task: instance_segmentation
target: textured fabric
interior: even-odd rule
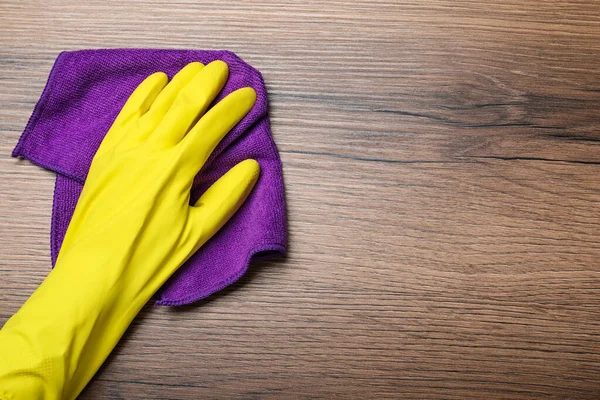
[[[149,75],[158,71],[164,71],[170,78],[189,62],[198,61],[205,64],[218,59],[225,61],[229,67],[230,75],[227,84],[215,102],[237,89],[247,86],[253,87],[258,95],[253,109],[221,142],[196,178],[192,190],[191,203],[195,202],[208,187],[234,165],[247,158],[257,159],[261,167],[261,174],[257,184],[247,201],[225,226],[179,269],[156,295],[157,305],[183,305],[199,300],[227,286],[242,276],[253,258],[284,256],[287,244],[286,214],[281,164],[275,145],[270,135],[266,90],[260,73],[229,51],[155,50],[149,49],[118,49],[114,50],[87,50],[61,53],[56,60],[45,89],[12,156],[25,158],[45,168],[57,172],[52,219],[51,244],[52,260],[54,264],[93,157],[109,127],[132,91]]]

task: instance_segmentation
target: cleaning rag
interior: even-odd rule
[[[267,108],[267,93],[261,74],[230,51],[131,49],[102,49],[64,52],[59,55],[51,71],[45,88],[14,151],[12,156],[25,158],[38,165],[57,173],[54,196],[51,232],[51,256],[54,264],[88,172],[93,157],[107,131],[130,94],[147,76],[159,71],[165,72],[170,78],[188,63],[196,61],[206,64],[215,60],[222,60],[229,65],[229,80],[215,102],[237,89],[248,86],[254,88],[257,94],[256,104],[250,112],[220,143],[195,179],[190,200],[192,205],[210,185],[237,163],[248,158],[257,159],[261,168],[260,178],[247,201],[223,228],[183,265],[158,292],[155,298],[157,304],[174,306],[188,304],[204,298],[236,281],[245,273],[252,259],[284,256],[287,248],[287,222],[281,162],[271,134]]]

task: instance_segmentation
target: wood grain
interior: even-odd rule
[[[0,1],[0,324],[16,311],[49,270],[49,226],[54,175],[9,156],[42,90],[55,57],[62,50],[112,47],[229,48],[263,72],[270,94],[273,133],[283,159],[289,209],[290,251],[286,260],[257,263],[242,281],[208,300],[180,309],[146,307],[81,397],[142,399],[223,398],[406,398],[591,399],[600,398],[600,206],[600,7],[596,1],[398,1],[128,1]]]

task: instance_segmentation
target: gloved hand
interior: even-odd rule
[[[258,178],[259,168],[257,161],[247,160],[239,163],[209,188],[193,206],[189,205],[192,180],[223,136],[247,114],[255,103],[256,95],[252,88],[236,90],[206,112],[229,76],[226,63],[215,61],[204,67],[199,63],[188,64],[170,82],[164,73],[153,74],[141,83],[128,100],[107,134],[94,158],[79,201],[65,237],[55,268],[19,311],[8,321],[0,332],[0,399],[74,399],[95,373],[141,308],[169,277],[232,216],[249,194]]]

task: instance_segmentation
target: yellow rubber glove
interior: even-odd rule
[[[199,63],[188,64],[170,82],[164,73],[152,74],[134,91],[111,127],[94,158],[80,198],[62,246],[55,268],[19,311],[7,321],[0,333],[0,399],[74,399],[96,372],[140,309],[172,274],[233,215],[251,191],[259,175],[259,164],[253,160],[243,161],[229,171],[204,193],[194,206],[189,205],[192,180],[221,138],[247,114],[254,104],[256,95],[252,88],[244,88],[236,91],[205,112],[229,77],[226,63],[215,61],[204,67]]]

